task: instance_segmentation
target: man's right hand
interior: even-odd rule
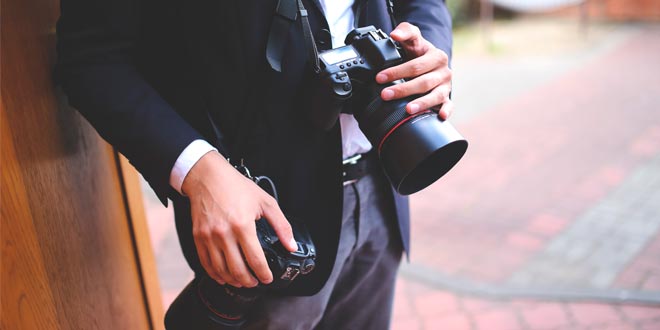
[[[255,287],[258,283],[249,270],[250,268],[263,284],[272,283],[272,276],[256,233],[255,220],[265,217],[273,228],[286,249],[292,252],[297,249],[290,225],[281,211],[275,199],[239,172],[217,152],[213,151],[200,158],[187,175],[181,189],[190,199],[194,240],[201,263],[208,275],[221,284],[229,284],[236,287]]]

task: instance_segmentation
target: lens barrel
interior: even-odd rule
[[[168,330],[185,330],[189,329],[206,330],[238,330],[245,322],[244,315],[262,292],[251,289],[239,289],[228,286],[221,286],[205,275],[191,281],[182,291],[170,306],[165,317],[165,325]]]
[[[378,151],[385,173],[399,194],[408,195],[420,191],[436,181],[443,176],[460,160],[467,150],[468,143],[448,121],[441,121],[436,113],[430,111],[419,115],[410,116],[393,127],[390,134],[381,140]]]
[[[429,110],[411,116],[406,112],[405,107],[408,103],[420,96],[413,96],[399,100],[385,101],[379,96],[382,89],[391,85],[379,85],[373,84],[370,89],[370,101],[366,106],[356,109],[355,116],[361,129],[372,144],[377,150],[385,173],[397,192],[403,195],[407,195],[420,191],[436,181],[445,174],[460,160],[467,150],[468,143],[454,127],[447,121],[442,121],[435,112]]]

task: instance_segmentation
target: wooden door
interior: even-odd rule
[[[39,329],[162,329],[162,310],[155,265],[147,231],[136,174],[112,148],[106,144],[79,114],[67,106],[61,93],[54,90],[51,71],[54,63],[55,23],[59,13],[59,2],[54,0],[2,0],[1,15],[1,97],[0,102],[1,168],[1,311],[0,328],[4,330]]]

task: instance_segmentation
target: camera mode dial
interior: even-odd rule
[[[343,98],[350,97],[352,92],[352,84],[349,78],[347,73],[344,71],[340,71],[330,75],[329,77],[332,83],[333,91],[335,95]]]

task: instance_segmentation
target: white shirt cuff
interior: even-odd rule
[[[217,151],[217,149],[215,148],[206,141],[198,139],[190,143],[182,152],[177,159],[171,171],[169,183],[176,191],[183,195],[182,189],[182,185],[185,178],[193,166],[207,153],[211,151]]]

